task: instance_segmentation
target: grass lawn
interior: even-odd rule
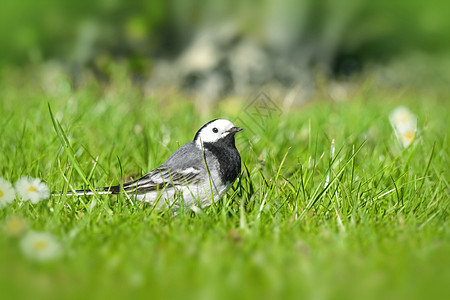
[[[447,93],[421,93],[412,91],[379,90],[374,83],[365,83],[348,101],[335,103],[323,99],[295,109],[280,108],[279,114],[252,116],[253,108],[243,109],[244,101],[225,101],[211,114],[200,116],[189,101],[175,96],[163,99],[145,97],[123,77],[108,86],[87,85],[74,91],[63,77],[48,84],[41,77],[19,73],[5,75],[0,83],[0,176],[14,184],[22,176],[40,177],[52,190],[58,192],[95,186],[108,186],[146,173],[167,159],[179,146],[190,141],[203,123],[214,118],[227,118],[246,129],[237,135],[236,143],[243,160],[243,174],[226,196],[213,206],[197,212],[185,209],[159,211],[150,206],[122,196],[73,197],[53,196],[36,204],[17,200],[0,210],[0,293],[11,298],[112,298],[142,296],[149,299],[172,297],[187,299],[245,298],[268,299],[305,298],[424,299],[450,297],[449,155],[450,105]],[[23,238],[29,230],[49,233],[60,246],[60,256],[45,262],[35,261],[24,255]],[[405,105],[418,116],[416,139],[404,150],[397,141],[389,121],[389,113],[399,105]],[[49,108],[65,133],[55,131]],[[11,229],[11,219],[20,223],[23,229]],[[64,146],[65,136],[71,147]]]

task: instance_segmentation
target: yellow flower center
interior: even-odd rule
[[[13,231],[16,231],[22,227],[22,223],[17,219],[13,219],[15,220],[11,220],[8,225],[9,225],[8,228]]]
[[[11,217],[6,223],[5,230],[9,235],[13,235],[14,236],[20,234],[25,228],[25,224],[23,220],[21,218],[17,217]]]
[[[35,241],[34,248],[37,250],[42,250],[48,248],[48,243],[45,241],[37,241],[36,243]]]
[[[1,198],[4,194],[2,190],[0,188],[0,196]]]
[[[409,141],[410,141],[414,140],[415,134],[414,132],[408,132],[404,134],[404,139],[405,139]]]
[[[32,186],[30,184],[30,187],[28,189],[29,192],[36,192],[36,189]]]

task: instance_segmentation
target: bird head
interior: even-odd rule
[[[194,138],[194,140],[199,146],[202,143],[212,143],[228,139],[232,139],[234,146],[234,135],[240,131],[244,129],[240,127],[235,127],[232,122],[224,119],[216,119],[207,123],[199,129]]]

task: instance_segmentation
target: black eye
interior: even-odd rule
[[[218,129],[215,127],[211,130],[215,133],[218,133]]]

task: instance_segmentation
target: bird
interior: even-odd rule
[[[219,200],[230,188],[241,172],[241,157],[235,145],[235,134],[244,128],[234,126],[231,121],[224,119],[215,119],[208,122],[197,131],[193,140],[183,145],[177,150],[163,163],[158,167],[136,180],[126,183],[109,187],[98,188],[93,191],[88,189],[69,192],[65,195],[119,194],[123,191],[130,196],[134,196],[136,200],[143,201],[160,208],[178,206],[182,203],[188,207],[206,207]]]

